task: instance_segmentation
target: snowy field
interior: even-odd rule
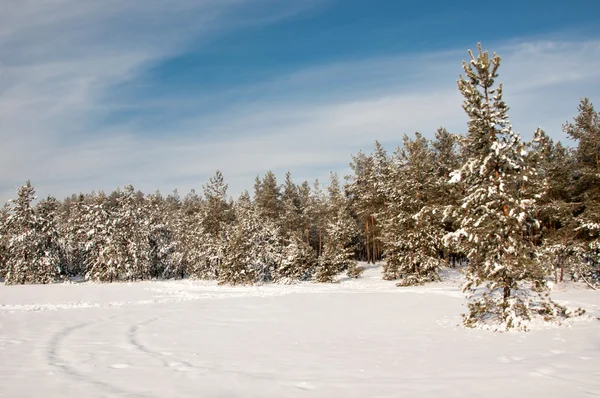
[[[85,283],[44,286],[0,286],[0,397],[424,397],[583,397],[600,396],[600,321],[588,316],[565,327],[542,329],[527,333],[496,333],[459,327],[461,313],[465,311],[459,273],[448,272],[445,282],[416,288],[396,288],[392,282],[381,281],[379,267],[371,267],[359,281],[342,278],[340,284],[245,287],[219,287],[209,282],[177,281],[98,285]],[[569,307],[584,307],[592,317],[600,317],[600,293],[574,286],[555,290],[552,297]]]

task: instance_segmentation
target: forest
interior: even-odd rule
[[[358,262],[383,262],[383,278],[396,281],[399,287],[438,281],[442,267],[464,267],[469,312],[464,316],[465,326],[475,326],[492,318],[508,327],[519,328],[521,320],[537,316],[555,320],[577,315],[552,301],[548,295],[547,281],[579,280],[595,290],[600,284],[600,115],[586,97],[573,106],[573,119],[561,126],[574,145],[555,142],[539,128],[527,143],[512,129],[502,87],[497,81],[501,58],[479,48],[464,64],[458,83],[468,121],[465,134],[453,134],[441,126],[430,141],[420,133],[402,136],[402,145],[390,152],[376,141],[372,152],[353,154],[350,164],[352,172],[342,179],[334,172],[327,183],[305,181],[296,185],[289,171],[281,184],[271,171],[255,179],[253,195],[246,191],[236,199],[229,198],[225,178],[219,170],[198,192],[162,194],[138,192],[131,184],[111,192],[76,193],[62,201],[51,196],[38,200],[30,181],[17,189],[16,197],[0,209],[0,277],[8,284],[54,283],[78,277],[95,283],[177,278],[206,279],[229,285],[308,282],[333,283],[340,273],[358,279],[363,269]]]

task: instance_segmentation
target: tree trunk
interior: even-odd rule
[[[306,236],[306,240],[307,246],[310,242],[309,241],[309,233],[310,227],[309,229],[309,225],[307,222],[305,229]]]
[[[372,222],[372,230],[373,228],[372,235],[373,254],[372,258],[373,264],[377,261],[376,245],[375,236],[375,220],[373,215],[371,216]]]
[[[368,229],[369,225],[368,217],[365,221],[365,229],[366,247],[367,263],[370,263],[371,258],[370,258],[369,239],[369,233]]]
[[[318,257],[320,257],[322,252],[322,231],[320,227],[319,230],[319,248]]]
[[[559,278],[559,282],[563,282],[564,271],[564,267],[562,265],[560,268]]]

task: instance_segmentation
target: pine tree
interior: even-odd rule
[[[302,214],[300,199],[299,189],[293,182],[291,178],[291,174],[288,170],[286,174],[286,179],[281,188],[282,194],[282,208],[281,219],[282,233],[287,240],[292,236],[302,232],[302,222],[301,218]]]
[[[278,186],[276,178],[273,172],[269,170],[260,182],[257,176],[257,181],[255,184],[254,201],[259,212],[265,217],[274,222],[278,221],[282,212],[282,207],[280,187]]]
[[[331,217],[326,227],[326,236],[324,242],[324,247],[322,255],[318,258],[318,266],[316,269],[314,277],[317,282],[326,283],[332,283],[337,275],[346,271],[349,277],[358,278],[364,270],[364,267],[359,267],[355,259],[354,246],[355,238],[358,234],[356,228],[356,223],[354,219],[349,216],[346,209],[342,207],[337,209],[336,213]]]
[[[188,273],[191,278],[209,280],[218,279],[219,275],[223,253],[223,235],[228,226],[233,222],[233,213],[231,204],[227,202],[227,192],[228,186],[224,181],[222,174],[218,169],[214,176],[209,179],[209,183],[203,186],[204,198],[200,198],[194,191],[187,195],[180,210],[176,230],[177,253],[181,253],[182,260],[185,264]]]
[[[222,261],[219,268],[219,284],[233,284],[231,285],[262,283],[273,280],[273,276],[281,261],[282,247],[279,227],[269,219],[264,219],[262,212],[251,203],[248,193],[246,192],[240,196],[234,207],[235,222],[225,228],[222,246]]]
[[[176,243],[172,232],[174,227],[173,216],[169,211],[169,206],[158,190],[155,194],[147,196],[144,202],[145,211],[143,212],[147,215],[148,221],[149,266],[149,274],[151,278],[176,278],[181,277],[184,272],[182,263],[179,257],[175,255],[176,251]]]
[[[205,203],[203,205],[202,223],[204,231],[212,235],[217,239],[226,222],[231,221],[230,210],[227,201],[227,192],[228,186],[225,182],[221,172],[217,170],[214,177],[210,177],[208,185],[203,186]]]
[[[580,206],[572,201],[571,186],[571,176],[573,172],[573,159],[570,151],[567,151],[559,142],[556,146],[543,130],[537,129],[531,141],[528,145],[529,149],[526,159],[528,166],[537,170],[537,178],[528,181],[527,189],[533,194],[539,194],[539,198],[536,202],[536,216],[542,224],[542,233],[540,237],[536,236],[532,237],[539,248],[538,252],[542,264],[546,266],[546,273],[553,273],[555,283],[562,282],[565,271],[573,274],[574,266],[578,261],[573,261],[579,257],[576,242],[576,231],[577,223],[574,215]]]
[[[311,193],[308,211],[312,220],[312,225],[314,226],[313,233],[311,237],[311,246],[313,246],[317,252],[317,257],[320,257],[323,251],[323,244],[327,219],[326,197],[317,178],[313,183],[313,187]]]
[[[226,227],[225,221],[229,222],[230,214],[229,205],[224,201],[226,187],[219,182],[216,184],[222,189],[206,190],[213,193],[205,196],[205,201],[193,190],[185,196],[178,214],[176,241],[177,251],[181,253],[187,274],[194,279],[213,280],[217,278],[222,254],[222,235]],[[220,213],[211,214],[213,211],[218,212],[221,208],[226,214]],[[209,221],[205,222],[207,217]]]
[[[10,284],[41,283],[50,283],[56,281],[59,277],[61,272],[62,258],[59,243],[57,239],[57,230],[55,220],[56,202],[52,197],[42,204],[37,213],[31,203],[36,199],[34,187],[28,182],[17,190],[17,198],[12,201],[11,212],[6,221],[6,230],[8,237],[6,252],[6,272],[5,283]]]
[[[65,266],[64,271],[67,276],[82,276],[86,274],[85,263],[85,235],[81,233],[82,221],[84,218],[84,208],[87,197],[82,194],[78,195],[74,195],[66,201],[62,207],[60,229],[61,239],[65,254]]]
[[[144,208],[142,196],[130,185],[122,190],[118,189],[108,197],[101,193],[92,196],[84,208],[83,226],[80,230],[81,238],[85,243],[85,259],[86,279],[102,282],[109,282],[127,280],[147,279],[151,277],[150,242],[149,220]]]
[[[283,249],[280,263],[276,269],[273,278],[275,282],[288,284],[298,281],[305,281],[310,279],[313,275],[317,266],[317,262],[316,253],[314,249],[304,241],[300,235],[295,235],[290,238],[288,243]]]
[[[469,261],[465,291],[471,292],[469,312],[465,317],[465,325],[472,327],[494,322],[496,328],[526,328],[524,321],[538,313],[547,318],[564,315],[564,310],[550,301],[548,297],[537,293],[545,287],[543,270],[538,261],[535,248],[529,236],[539,225],[532,212],[536,201],[526,189],[529,180],[534,179],[535,171],[526,165],[524,146],[519,135],[513,131],[508,118],[508,108],[502,98],[502,85],[494,86],[501,58],[494,54],[492,58],[479,47],[477,58],[469,50],[470,62],[462,64],[466,77],[460,76],[458,87],[464,98],[463,108],[469,117],[468,130],[464,145],[468,159],[453,177],[453,181],[459,181],[465,191],[461,204],[460,229],[452,236],[461,238],[460,243],[467,254]],[[530,287],[535,299],[531,300],[527,295],[526,287]],[[478,296],[475,289],[482,284],[486,286]]]
[[[117,247],[119,258],[119,277],[126,280],[149,279],[151,276],[151,265],[150,254],[151,256],[149,221],[143,205],[143,198],[137,194],[132,185],[126,185],[122,191],[118,192],[116,199],[116,207],[114,215],[117,222],[113,244]]]
[[[54,196],[48,196],[46,199],[42,200],[36,205],[35,210],[37,221],[36,229],[44,238],[42,253],[40,261],[43,263],[43,268],[47,270],[57,270],[60,274],[64,273],[66,262],[65,252],[59,228],[59,203]]]
[[[443,179],[448,179],[451,173],[460,166],[456,148],[458,140],[458,138],[455,134],[449,133],[445,128],[441,127],[435,132],[435,140],[432,141],[431,145],[433,150],[433,154],[435,167],[435,172],[437,176]]]
[[[350,165],[354,174],[347,177],[348,181],[345,188],[350,200],[352,208],[364,226],[363,240],[365,261],[374,263],[381,258],[382,245],[380,237],[381,231],[380,221],[387,202],[386,191],[390,183],[390,160],[383,146],[376,140],[373,155],[366,155],[361,152],[354,156]]]
[[[4,204],[6,205],[0,209],[0,279],[4,279],[6,274],[7,249],[8,239],[8,226],[9,208],[8,204]]]
[[[414,141],[404,134],[403,147],[395,153],[393,176],[393,183],[388,188],[389,201],[385,212],[386,216],[384,224],[384,240],[385,258],[384,279],[399,279],[398,286],[416,285],[439,279],[438,272],[440,265],[440,258],[438,249],[441,236],[441,228],[436,223],[434,208],[427,206],[435,187],[436,177],[434,173],[434,156],[425,138],[416,132]]]
[[[313,218],[311,212],[311,189],[308,181],[305,181],[299,186],[298,191],[299,209],[300,213],[299,218],[300,228],[303,237],[303,241],[308,245],[310,245],[310,234]]]
[[[433,225],[436,225],[438,230],[436,235],[441,238],[446,233],[455,231],[458,227],[454,210],[457,206],[460,195],[458,188],[455,184],[449,184],[451,173],[461,165],[457,148],[459,140],[457,135],[448,132],[445,128],[441,127],[435,132],[435,138],[431,143],[433,152],[435,181],[433,182],[432,191],[428,203],[429,208],[431,209],[430,214],[434,219]],[[445,260],[448,266],[454,266],[456,261],[459,256],[459,248],[450,241],[441,239],[437,239],[439,247],[438,249]]]
[[[182,206],[182,201],[177,190],[175,190],[166,197],[164,202],[166,215],[167,224],[172,234],[171,238],[173,246],[172,261],[173,266],[177,271],[178,275],[173,275],[178,278],[184,278],[188,273],[189,262],[187,256],[186,256],[189,245],[187,245],[187,235],[185,229],[186,223]]]
[[[117,268],[118,260],[112,240],[116,226],[116,220],[112,217],[106,195],[101,192],[90,195],[87,202],[84,206],[83,215],[81,221],[81,227],[78,231],[80,241],[84,242],[84,268],[86,272],[84,276],[86,280],[102,282],[110,282],[118,280],[118,272]]]
[[[591,285],[595,284],[600,285],[600,113],[595,111],[593,105],[588,98],[584,98],[578,108],[579,114],[574,118],[574,122],[565,124],[563,129],[573,140],[577,141],[577,147],[574,152],[575,166],[574,196],[576,201],[580,202],[583,206],[582,211],[577,217],[578,226],[577,230],[583,257],[581,276]]]
[[[330,183],[327,188],[328,194],[328,200],[327,205],[324,250],[322,254],[319,258],[319,264],[315,273],[315,280],[319,282],[326,282],[331,283],[338,274],[347,270],[349,276],[356,278],[361,274],[363,269],[358,266],[355,259],[354,247],[358,234],[356,222],[351,216],[349,212],[348,202],[342,193],[340,188],[339,179],[336,173],[330,173]]]

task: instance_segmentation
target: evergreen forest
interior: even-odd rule
[[[521,322],[539,316],[549,320],[577,316],[551,300],[548,294],[548,282],[579,281],[596,290],[600,284],[600,115],[587,97],[573,105],[573,118],[561,127],[574,145],[555,142],[539,128],[527,143],[512,127],[498,76],[501,58],[478,47],[475,53],[470,51],[458,81],[467,123],[464,134],[454,134],[440,126],[432,140],[418,132],[402,136],[402,145],[392,150],[375,141],[373,150],[352,155],[350,175],[341,177],[332,172],[329,181],[295,183],[289,171],[282,182],[270,171],[255,180],[253,193],[245,192],[235,199],[229,197],[226,179],[219,170],[196,193],[142,193],[130,185],[112,191],[74,194],[63,201],[51,196],[37,200],[34,187],[29,181],[17,189],[16,197],[0,209],[0,276],[6,284],[54,283],[77,277],[94,282],[113,282],[181,278],[214,280],[227,285],[300,282],[333,283],[342,274],[359,279],[364,268],[358,263],[383,263],[383,278],[395,281],[399,288],[439,281],[443,267],[460,267],[465,274],[468,303],[465,325],[474,327],[491,319],[507,328],[520,328]]]

